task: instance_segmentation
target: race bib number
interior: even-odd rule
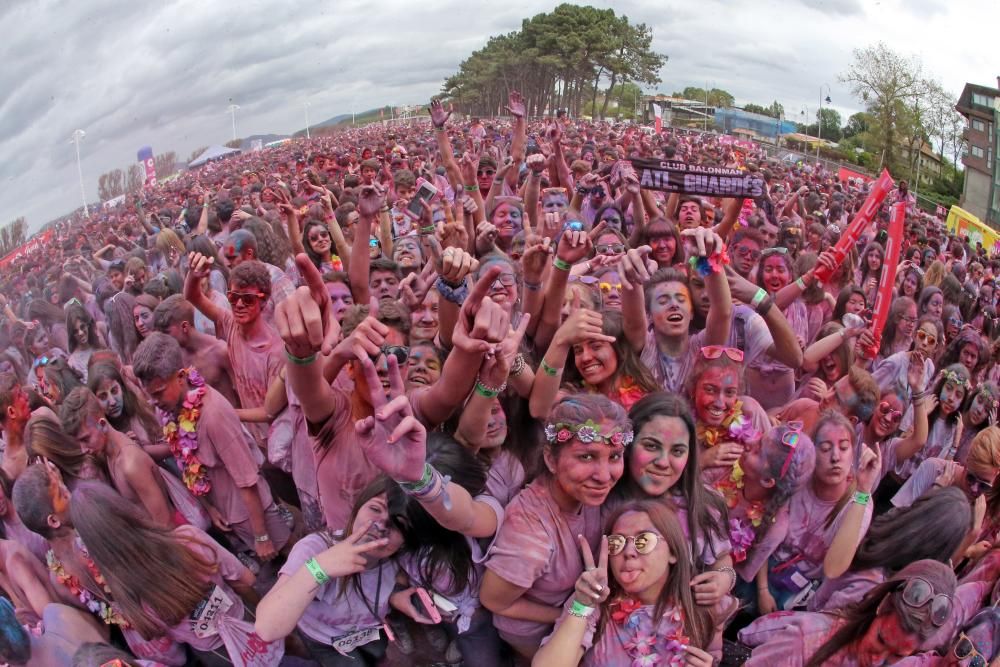
[[[378,640],[379,638],[379,627],[373,627],[353,633],[341,636],[333,639],[332,644],[333,648],[346,657],[356,648]]]
[[[195,635],[199,638],[204,638],[218,634],[218,624],[223,615],[233,606],[234,602],[221,587],[215,586],[211,594],[201,601],[190,616]]]

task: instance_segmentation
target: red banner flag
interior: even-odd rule
[[[839,267],[843,262],[851,248],[855,245],[865,229],[869,226],[882,203],[895,184],[887,170],[884,170],[875,182],[861,210],[857,213],[832,250],[836,260],[836,266]],[[822,264],[816,267],[815,276],[817,280],[823,283],[828,281],[832,274]]]
[[[906,212],[906,202],[898,202],[891,207],[889,227],[882,273],[873,310],[872,323],[872,330],[875,342],[875,350],[866,350],[870,359],[876,356],[892,302],[897,267],[900,258]]]

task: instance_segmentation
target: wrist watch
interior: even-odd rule
[[[257,536],[254,537],[256,543],[260,543],[269,542],[271,539],[269,535],[265,533],[265,534]]]

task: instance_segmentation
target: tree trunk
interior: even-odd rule
[[[605,97],[600,114],[603,119],[606,115],[610,99],[617,81],[617,72],[613,71],[611,73],[610,85],[605,95]]]

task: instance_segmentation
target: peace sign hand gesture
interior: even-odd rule
[[[401,482],[416,482],[422,478],[426,456],[426,429],[413,415],[412,407],[405,393],[403,382],[396,357],[387,353],[389,389],[387,398],[371,357],[364,349],[357,347],[354,352],[362,366],[374,415],[355,422],[355,429],[367,459],[391,478]]]
[[[596,564],[590,545],[582,535],[578,535],[578,539],[584,564],[584,571],[577,580],[575,587],[575,600],[586,607],[594,607],[606,600],[609,594],[608,577],[608,537],[602,535],[598,560]]]
[[[362,526],[361,530],[355,531],[344,540],[327,549],[316,556],[316,561],[329,578],[333,579],[359,573],[367,567],[367,561],[365,555],[369,552],[384,547],[389,543],[387,538],[370,539],[370,530],[375,522],[368,522],[367,526]]]

